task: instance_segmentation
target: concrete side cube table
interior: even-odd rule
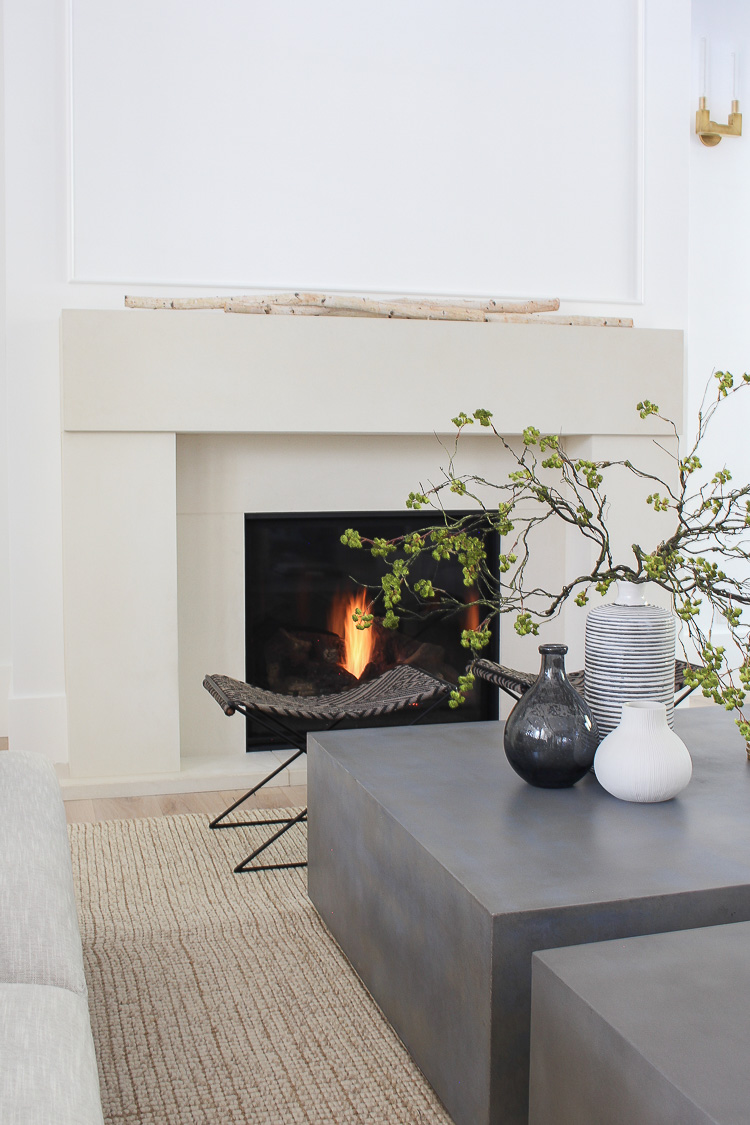
[[[750,774],[743,744],[731,717],[718,708],[697,708],[676,716],[676,728],[694,756],[694,780],[674,801],[652,805],[629,804],[609,796],[590,774],[570,790],[540,790],[525,784],[511,769],[502,750],[502,723],[479,723],[325,733],[309,736],[308,889],[316,909],[458,1125],[527,1125],[532,955],[535,951],[638,935],[750,920]]]
[[[750,1032],[750,922],[638,937],[535,953],[533,964],[529,1125],[746,1125],[750,1119],[750,1072],[747,1061]]]

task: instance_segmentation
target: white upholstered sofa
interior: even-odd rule
[[[56,775],[50,763],[40,755],[1,752],[0,757],[0,1121],[5,1125],[103,1125],[97,1068],[92,1037],[64,808]]]

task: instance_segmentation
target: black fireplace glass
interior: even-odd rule
[[[246,514],[245,519],[245,564],[246,682],[282,694],[311,696],[343,691],[400,663],[409,663],[453,683],[469,662],[470,652],[460,644],[461,629],[478,624],[478,609],[471,605],[472,592],[464,586],[460,564],[425,559],[414,578],[428,577],[467,604],[465,608],[446,616],[414,600],[420,616],[402,621],[398,630],[385,630],[377,619],[383,615],[383,606],[373,601],[386,565],[366,550],[353,550],[340,543],[341,534],[351,526],[367,537],[392,538],[435,523],[435,512],[394,512]],[[497,718],[497,693],[490,685],[477,681],[464,706],[451,710],[444,702],[423,720],[430,723],[460,723]],[[352,643],[372,646],[370,653],[357,653],[347,644],[346,629],[355,603],[375,614],[373,630],[353,632]],[[289,745],[275,738],[251,718],[247,720],[247,750]],[[398,714],[338,724],[337,729],[405,725],[407,716]],[[493,625],[492,646],[482,654],[497,660],[497,629]],[[324,729],[305,722],[303,730]],[[489,553],[497,559],[496,543]]]

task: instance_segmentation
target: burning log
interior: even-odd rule
[[[332,666],[321,663],[310,665],[303,674],[298,676],[292,675],[282,678],[278,687],[272,688],[282,694],[303,697],[336,694],[357,686],[359,681],[341,666]]]
[[[447,662],[445,648],[441,645],[410,638],[402,633],[384,628],[377,618],[371,628],[373,643],[370,659],[360,677],[361,682],[376,678],[384,672],[398,665],[408,664],[413,665],[440,678],[456,682],[459,673]]]
[[[358,679],[341,666],[345,655],[343,638],[332,632],[301,629],[295,630],[280,628],[269,641],[264,651],[269,689],[275,692],[308,697],[315,695],[341,692],[356,685]]]
[[[264,650],[268,685],[272,691],[306,697],[340,692],[372,679],[399,665],[410,664],[455,683],[459,673],[447,663],[445,648],[441,645],[410,637],[383,627],[382,620],[375,617],[370,628],[359,629],[353,616],[356,610],[365,615],[371,612],[367,590],[340,589],[330,603],[326,630],[315,630],[304,627],[278,627],[266,644]]]

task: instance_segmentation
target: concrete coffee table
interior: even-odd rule
[[[691,1125],[746,1125],[750,1117],[750,1074],[746,1063],[750,1033],[750,922],[640,936],[540,952],[533,955],[530,1103],[529,1125],[663,1125],[668,1122]]]
[[[590,775],[571,790],[538,790],[527,785],[510,769],[502,750],[502,723],[485,723],[339,732],[309,737],[309,894],[319,913],[458,1125],[526,1125],[528,1108],[531,959],[533,951],[631,936],[750,920],[750,768],[731,716],[715,707],[678,711],[675,726],[693,753],[694,779],[675,801],[654,805],[625,804],[609,796]]]

